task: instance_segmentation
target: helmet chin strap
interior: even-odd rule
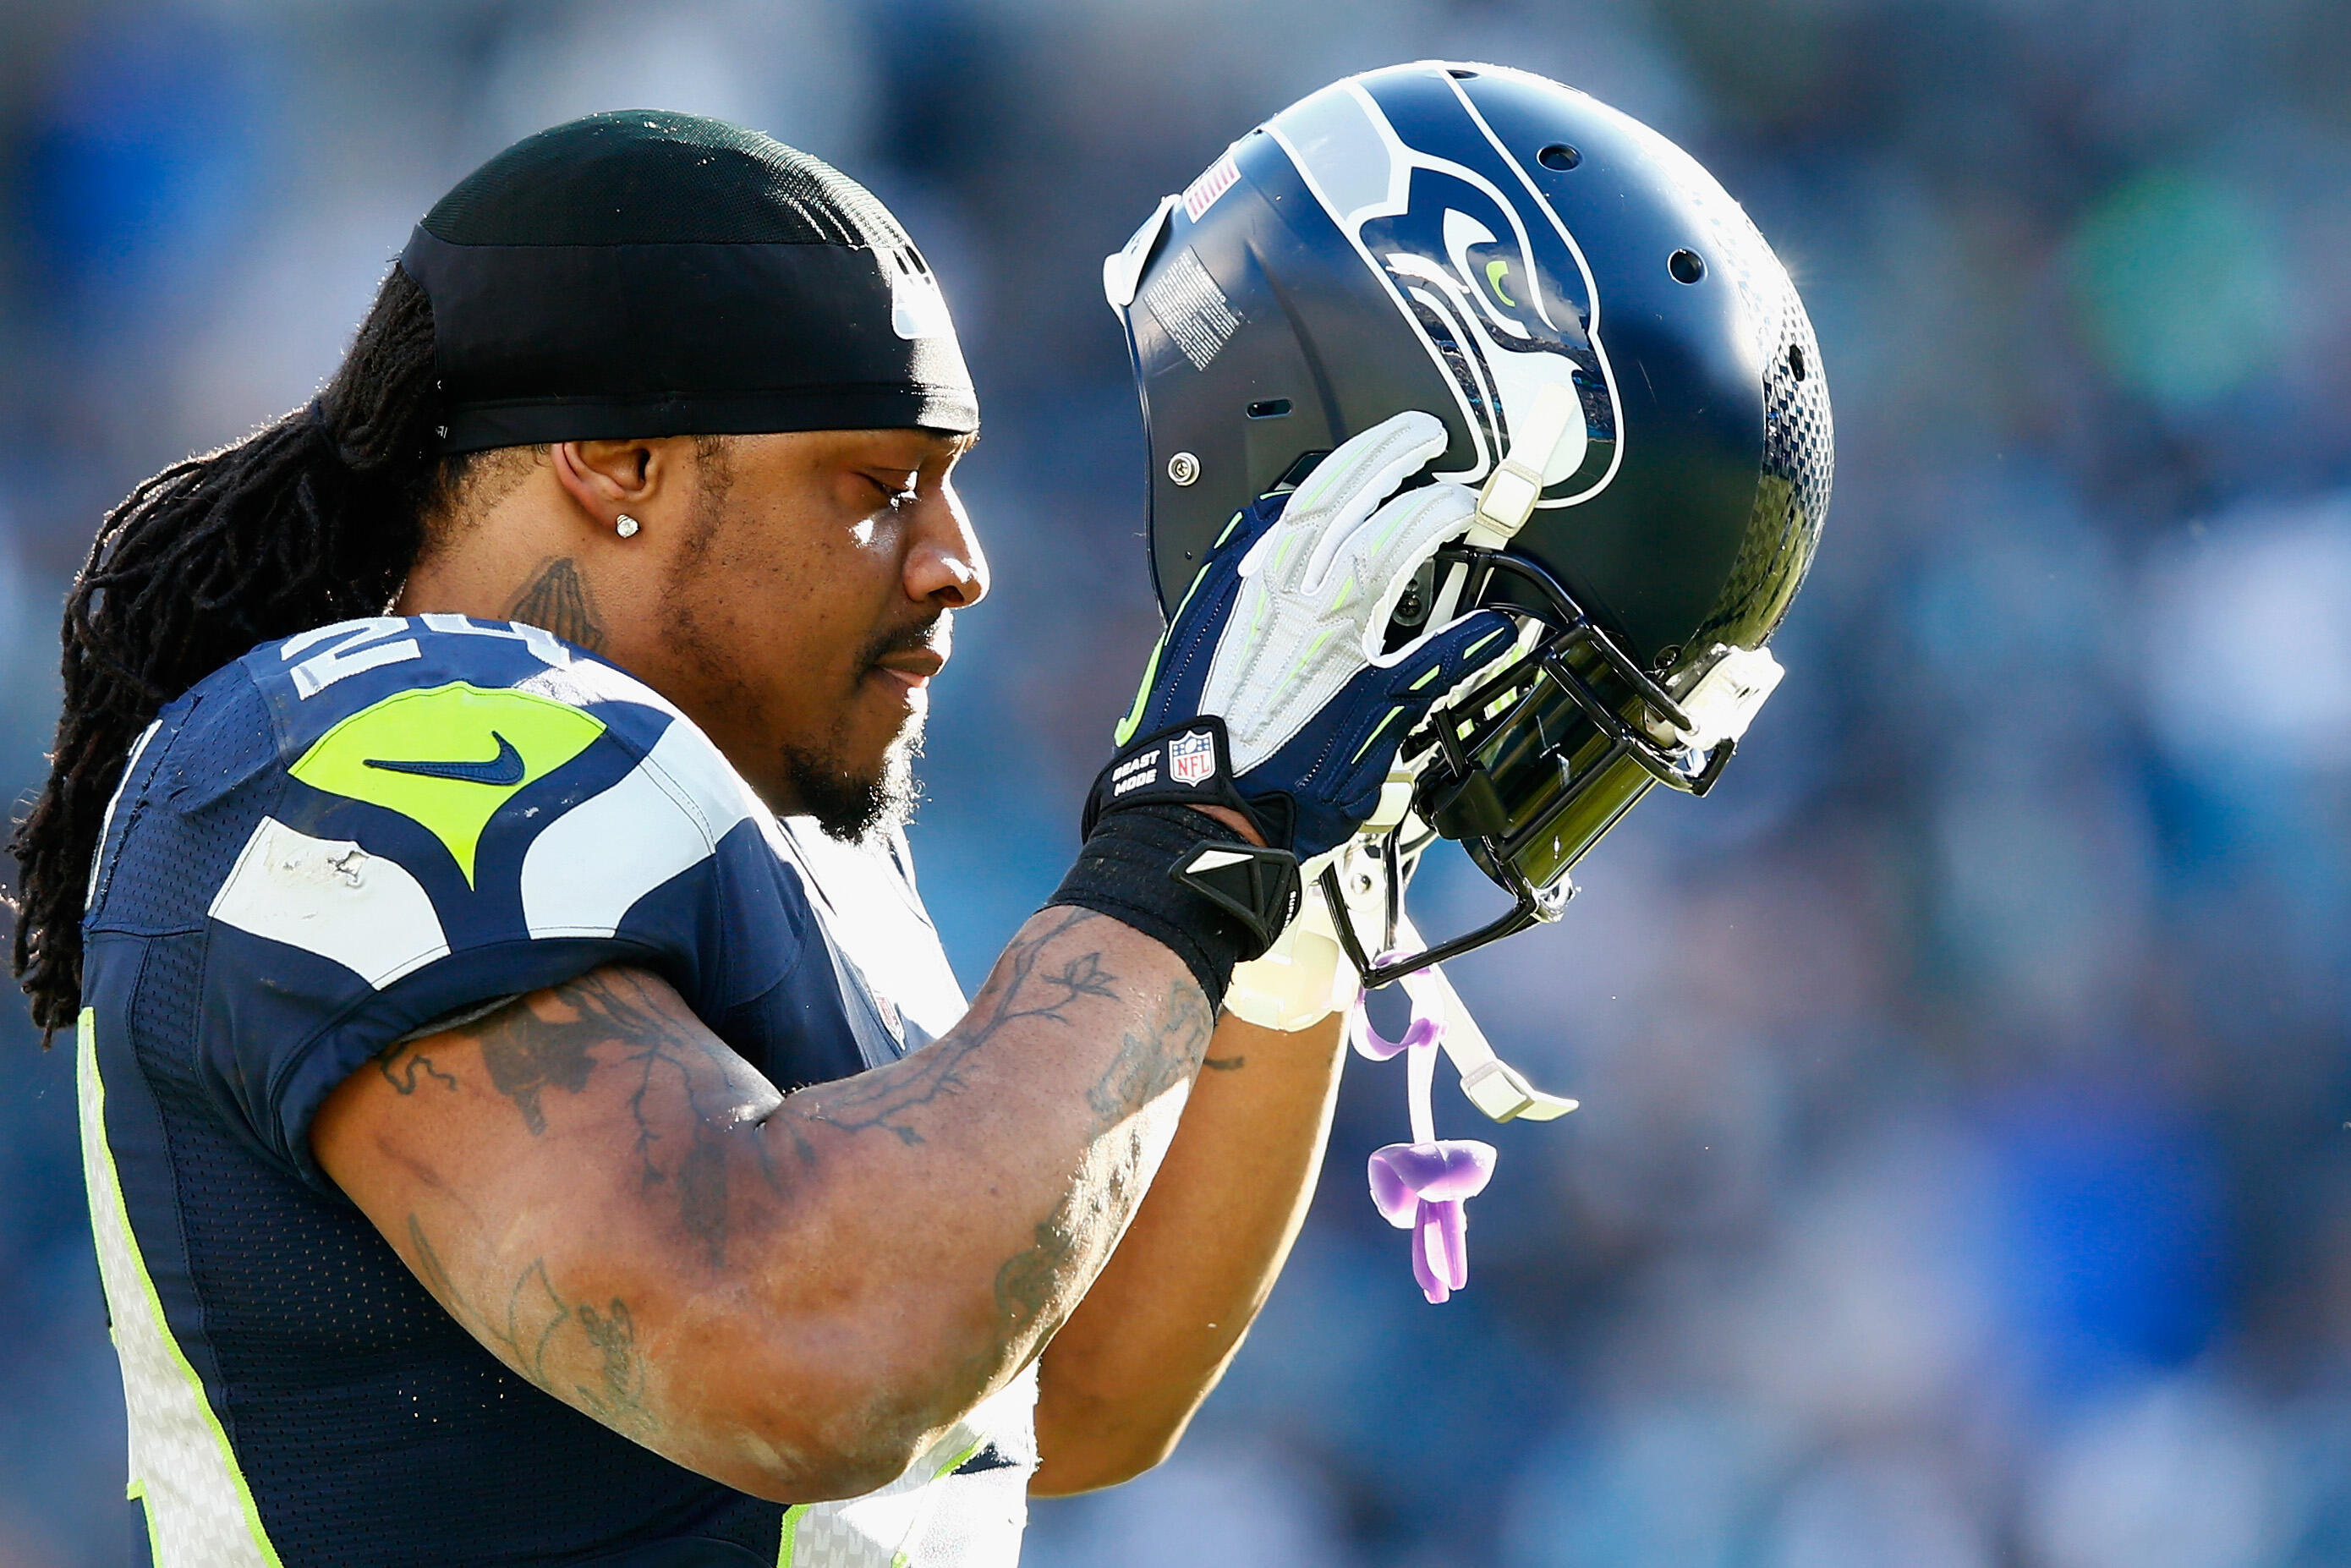
[[[1372,830],[1307,870],[1332,873],[1269,953],[1235,969],[1225,1009],[1260,1027],[1296,1031],[1344,1009],[1350,1040],[1358,1053],[1374,1061],[1405,1054],[1410,1141],[1384,1145],[1371,1155],[1368,1173],[1373,1200],[1391,1224],[1412,1232],[1413,1271],[1428,1301],[1439,1304],[1467,1282],[1466,1203],[1489,1181],[1498,1155],[1493,1146],[1478,1141],[1436,1138],[1431,1095],[1438,1051],[1452,1062],[1465,1097],[1493,1121],[1552,1121],[1577,1108],[1578,1102],[1538,1090],[1495,1052],[1458,993],[1434,963],[1402,976],[1400,982],[1412,1005],[1413,1023],[1400,1040],[1387,1041],[1369,1024],[1365,989],[1343,948],[1336,922],[1385,933],[1381,964],[1426,948],[1403,905],[1407,870],[1397,835]]]
[[[1466,539],[1470,545],[1489,549],[1500,549],[1522,528],[1541,497],[1555,459],[1582,447],[1583,412],[1580,399],[1571,382],[1546,382],[1510,447],[1481,489],[1474,523]]]

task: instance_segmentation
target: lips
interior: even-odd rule
[[[935,651],[923,650],[894,653],[876,662],[872,668],[877,672],[904,683],[910,690],[921,690],[945,667],[946,656]]]
[[[865,659],[863,674],[882,679],[889,687],[910,697],[925,691],[932,678],[944,668],[951,653],[952,621],[948,612],[942,611],[926,619],[876,638],[862,650]]]

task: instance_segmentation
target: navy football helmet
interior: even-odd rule
[[[1451,443],[1430,474],[1483,489],[1479,526],[1429,565],[1400,608],[1391,643],[1475,606],[1502,607],[1520,628],[1516,658],[1447,700],[1407,739],[1371,846],[1391,864],[1393,885],[1432,832],[1456,840],[1516,903],[1491,925],[1390,964],[1373,961],[1383,943],[1338,919],[1347,954],[1371,985],[1552,916],[1572,889],[1569,868],[1655,784],[1706,794],[1780,673],[1764,646],[1804,577],[1829,497],[1833,460],[1829,398],[1810,321],[1787,274],[1742,210],[1695,161],[1658,133],[1582,93],[1535,75],[1496,66],[1417,62],[1351,77],[1303,99],[1237,141],[1181,194],[1169,196],[1104,268],[1105,293],[1128,331],[1150,450],[1150,554],[1158,598],[1172,611],[1227,521],[1259,497],[1295,486],[1339,442],[1406,408],[1443,418]]]

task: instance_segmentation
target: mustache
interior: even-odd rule
[[[950,652],[952,641],[952,612],[942,608],[917,622],[875,636],[862,651],[862,667],[872,667],[893,653],[925,651],[946,657]]]

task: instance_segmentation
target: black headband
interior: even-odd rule
[[[601,115],[536,136],[486,164],[425,216],[400,259],[432,304],[449,453],[563,440],[916,426],[961,434],[978,427],[977,399],[939,289],[920,256],[877,201],[834,170],[756,133],[682,115]]]

